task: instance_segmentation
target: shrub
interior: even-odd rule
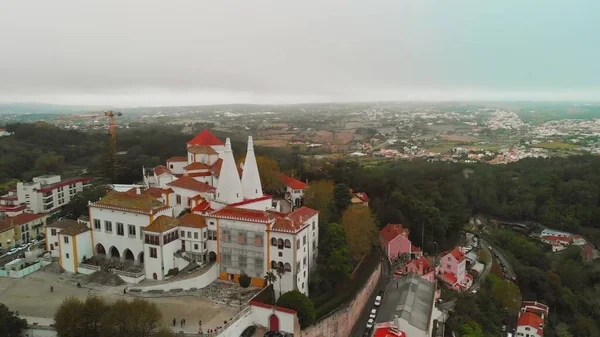
[[[238,281],[239,281],[240,286],[243,288],[247,288],[250,286],[251,282],[251,278],[247,275],[244,273],[242,273],[239,277]]]
[[[250,337],[254,336],[256,330],[256,326],[254,325],[250,325],[252,326],[249,326],[244,330],[240,336],[241,337]]]
[[[280,296],[276,303],[276,305],[290,309],[295,310],[297,313],[299,321],[301,327],[304,328],[308,326],[314,322],[316,318],[315,310],[313,304],[307,296],[295,290],[284,293]]]
[[[168,273],[164,276],[174,276],[178,274],[179,272],[179,268],[176,267],[176,268],[169,269]]]

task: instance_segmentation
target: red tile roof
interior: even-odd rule
[[[422,257],[418,259],[414,259],[407,262],[407,265],[413,263],[418,270],[420,264],[423,266],[423,270],[425,273],[429,272],[432,267],[430,263],[425,257]]]
[[[520,315],[517,324],[517,326],[528,326],[533,328],[537,330],[538,334],[541,335],[543,334],[543,329],[540,328],[541,324],[545,323],[544,322],[544,321],[541,317],[536,314],[529,312],[525,312]]]
[[[589,245],[585,245],[584,248],[583,252],[584,256],[586,259],[590,259],[593,258],[594,254],[593,247]]]
[[[200,177],[211,176],[214,174],[211,172],[198,172],[194,173],[188,173],[187,176],[192,177]]]
[[[406,334],[398,329],[390,326],[384,326],[386,327],[376,328],[373,337],[406,337]]]
[[[207,129],[203,129],[197,136],[187,143],[189,145],[205,145],[209,146],[226,145]]]
[[[451,285],[453,285],[457,283],[457,278],[454,274],[446,272],[442,275],[442,279],[447,283]]]
[[[461,252],[459,248],[454,248],[452,251],[446,252],[441,255],[446,256],[449,254],[453,256],[459,263],[463,261],[465,258],[464,254]]]
[[[210,203],[208,201],[204,200],[193,208],[190,210],[193,212],[198,212],[203,213],[214,210],[210,207]]]
[[[544,240],[558,242],[572,243],[573,239],[569,237],[565,237],[548,235],[546,236],[541,236],[541,239]]]
[[[159,165],[153,169],[154,174],[157,176],[159,176],[165,173],[172,175],[174,174],[166,167],[162,165]]]
[[[19,205],[0,205],[0,211],[5,212],[15,212],[20,211],[26,209],[26,204],[23,204]]]
[[[6,220],[13,224],[14,225],[21,225],[29,223],[36,220],[47,216],[47,214],[43,213],[38,214],[28,213],[22,213],[24,214],[20,214],[13,217],[6,217]]]
[[[277,311],[285,312],[287,313],[296,314],[297,312],[295,310],[283,307],[272,305],[256,301],[250,301],[249,305],[269,309],[273,308]]]
[[[407,235],[409,234],[409,230],[407,228],[403,228],[402,224],[389,224],[384,227],[384,228],[380,230],[380,236],[385,243],[387,244],[398,236],[404,233]]]
[[[299,222],[304,222],[319,214],[319,211],[309,208],[305,206],[301,207],[295,211],[289,214],[288,217],[294,221]]]
[[[188,161],[187,157],[181,156],[177,157],[172,157],[166,160],[167,164],[169,162],[186,162]]]
[[[189,145],[187,149],[189,153],[199,154],[203,154],[214,155],[218,154],[211,146],[201,145]]]
[[[217,178],[220,174],[220,173],[223,161],[220,157],[217,161],[210,166],[211,170]]]
[[[179,219],[164,215],[161,215],[155,219],[151,224],[143,228],[145,232],[146,231],[160,233],[173,229],[179,225]]]
[[[234,207],[251,204],[257,202],[263,201],[265,200],[272,199],[272,196],[268,195],[263,195],[263,196],[258,198],[252,199],[248,199],[235,203],[228,205]]]
[[[302,190],[306,188],[306,183],[303,182],[292,177],[282,174],[282,180],[285,185],[290,188],[296,190]]]
[[[413,253],[422,252],[422,249],[420,247],[416,246],[415,245],[411,243],[411,252]]]
[[[190,170],[206,170],[210,169],[210,166],[200,162],[194,162],[190,164],[189,164],[182,169],[189,171]]]
[[[172,182],[167,184],[168,186],[181,188],[198,192],[204,192],[211,193],[215,192],[215,188],[203,182],[201,182],[191,177],[187,176],[182,176],[182,177]]]
[[[18,196],[16,195],[3,195],[5,196],[0,196],[0,200],[18,200]]]
[[[155,187],[151,187],[147,189],[146,189],[141,192],[143,194],[149,195],[155,198],[162,198],[163,193],[164,194],[168,194],[173,192],[170,188],[168,189],[164,189]]]
[[[197,214],[187,213],[180,217],[179,220],[179,225],[185,227],[199,228],[203,228],[206,227],[205,217],[201,215]]]
[[[358,192],[360,193],[356,193],[355,196],[359,198],[365,202],[369,202],[370,200],[370,199],[367,194],[363,192]]]
[[[12,228],[12,224],[7,220],[0,220],[0,233],[4,232],[5,231],[10,230]]]
[[[245,209],[228,206],[211,214],[211,216],[218,217],[234,219],[246,221],[256,222],[267,223],[273,220],[274,216],[268,212],[255,210]]]
[[[146,194],[131,194],[127,192],[121,192],[111,191],[98,201],[91,205],[96,207],[107,208],[146,214],[152,214],[155,212],[168,208],[165,204],[151,196]]]

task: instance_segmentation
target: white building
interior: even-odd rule
[[[292,177],[282,174],[282,180],[286,188],[285,198],[291,203],[293,209],[300,207],[302,203],[302,199],[304,195],[304,191],[306,188],[307,184]]]
[[[516,336],[527,337],[542,337],[546,319],[550,310],[547,305],[534,301],[522,301],[521,308],[517,323]]]
[[[93,256],[91,237],[89,234],[90,230],[88,227],[75,221],[73,225],[60,231],[58,234],[58,241],[59,245],[58,249],[59,253],[59,263],[66,271],[76,273],[78,270],[79,263]]]
[[[46,175],[42,176],[34,177],[32,182],[18,182],[16,191],[19,204],[25,204],[27,208],[27,212],[36,213],[52,213],[59,210],[63,206],[67,204],[77,193],[90,186],[90,178],[84,177],[66,179],[62,180],[60,175]]]
[[[288,214],[278,212],[270,195],[264,195],[251,137],[249,138],[245,162],[241,173],[235,162],[229,138],[224,143],[205,129],[187,145],[187,156],[170,158],[165,165],[149,170],[143,169],[146,189],[133,188],[125,192],[110,192],[100,200],[89,205],[90,244],[94,254],[115,261],[133,261],[134,265],[143,266],[146,279],[163,280],[176,268],[181,269],[191,264],[218,263],[219,278],[237,282],[242,274],[250,275],[253,286],[265,286],[265,273],[272,272],[281,276],[281,293],[296,289],[308,295],[309,271],[315,266],[318,253],[318,212],[306,207],[300,207]],[[293,179],[291,195],[301,198],[305,184]],[[60,236],[61,230],[56,227],[49,237]],[[279,281],[274,284],[279,295]]]
[[[12,135],[13,134],[9,132],[4,129],[0,128],[0,137],[3,137]]]

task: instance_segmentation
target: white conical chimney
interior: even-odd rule
[[[248,136],[248,145],[246,157],[243,167],[242,179],[243,195],[245,199],[255,199],[263,196],[263,193],[258,168],[254,151],[253,147],[253,143],[252,136]]]
[[[225,150],[222,157],[223,161],[221,168],[216,194],[216,199],[224,203],[229,204],[239,202],[243,200],[242,186],[231,148],[230,138],[226,138]]]

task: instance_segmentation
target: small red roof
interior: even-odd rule
[[[18,196],[16,195],[3,195],[5,196],[0,196],[0,200],[18,200]]]
[[[188,161],[187,157],[172,157],[168,159],[167,158],[166,162],[186,162]]]
[[[188,173],[187,176],[192,177],[200,177],[211,176],[214,174],[211,172],[198,172],[194,173]]]
[[[426,270],[432,267],[431,266],[430,262],[424,257],[422,257],[418,259],[414,259],[407,262],[407,265],[412,263],[416,266],[423,265],[423,270]]]
[[[572,238],[568,237],[556,236],[548,235],[546,236],[541,236],[541,239],[544,240],[558,242],[572,243]]]
[[[176,187],[190,190],[198,192],[202,192],[213,193],[216,189],[208,184],[199,181],[191,177],[187,176],[184,176],[166,185],[172,187]]]
[[[380,230],[380,235],[383,241],[387,244],[400,235],[404,233],[407,235],[409,234],[409,230],[407,228],[403,228],[402,224],[389,224],[384,227],[384,228]]]
[[[459,248],[454,248],[452,251],[446,252],[442,255],[445,256],[446,256],[449,254],[453,256],[459,263],[463,261],[465,258],[464,253],[461,252]]]
[[[188,213],[187,213],[183,215],[183,216],[179,218],[179,225],[185,227],[202,228],[206,227],[206,224],[204,216],[198,214]]]
[[[218,177],[220,174],[221,169],[223,161],[220,157],[217,161],[210,166],[211,171],[213,172],[216,177]]]
[[[190,170],[199,170],[203,169],[206,170],[210,169],[210,166],[200,162],[194,162],[190,164],[189,164],[182,169],[189,171]]]
[[[18,205],[0,205],[0,211],[7,212],[15,212],[23,210],[27,207],[26,204],[22,204]]]
[[[267,223],[274,219],[272,215],[265,211],[245,209],[228,206],[211,214],[211,216],[236,219],[257,222],[262,222]]]
[[[406,337],[406,334],[398,329],[398,328],[390,326],[383,326],[385,327],[376,328],[373,337]]]
[[[204,200],[193,208],[190,210],[193,212],[198,212],[203,213],[214,210],[210,207],[210,202],[209,202],[206,200]]]
[[[319,214],[319,211],[310,208],[305,206],[301,207],[295,211],[289,214],[288,217],[294,221],[299,222],[301,223],[306,221]]]
[[[36,220],[47,216],[47,214],[43,213],[38,214],[28,213],[24,213],[11,217],[7,217],[6,220],[10,222],[14,225],[22,225]]]
[[[521,314],[518,320],[517,325],[518,326],[528,326],[533,328],[537,330],[539,335],[542,335],[543,330],[542,332],[541,326],[544,322],[544,321],[541,317],[536,314],[530,312],[526,312]]]
[[[207,129],[203,129],[197,136],[187,143],[189,145],[202,145],[211,146],[226,145]]]
[[[423,252],[422,251],[422,249],[420,247],[416,246],[415,245],[411,243],[411,253]]]
[[[285,185],[290,188],[296,190],[302,190],[306,188],[306,183],[303,182],[292,177],[282,174],[282,180]]]
[[[445,282],[450,284],[453,285],[457,283],[457,278],[454,274],[447,272],[443,274],[442,277]]]
[[[251,204],[257,202],[267,200],[272,198],[272,196],[268,195],[262,195],[264,196],[253,199],[248,199],[235,203],[228,205],[234,207]]]
[[[159,165],[153,169],[154,174],[157,176],[159,176],[165,173],[167,173],[171,175],[173,175],[173,173],[166,167],[162,165]]]
[[[354,194],[359,198],[365,202],[369,202],[370,200],[370,199],[367,194],[363,192],[359,192],[359,193]]]
[[[586,259],[590,259],[593,258],[594,254],[592,246],[588,245],[585,245],[584,248],[583,252],[584,256]]]

